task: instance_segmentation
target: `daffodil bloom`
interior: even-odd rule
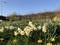
[[[43,26],[42,31],[42,32],[46,33],[47,32],[46,27],[47,26]]]
[[[17,32],[20,33],[22,31],[18,26]]]
[[[47,43],[47,45],[52,45],[52,43]]]
[[[14,26],[10,26],[11,31],[13,28],[14,30]]]
[[[31,26],[33,25],[31,21],[30,20],[28,25]]]
[[[41,28],[41,26],[36,27],[40,30]]]
[[[34,30],[38,30],[37,29],[35,26],[35,24],[34,26],[30,20],[28,25]]]
[[[34,25],[32,26],[33,30],[37,30],[38,29],[34,26],[36,25]]]
[[[38,44],[44,42],[40,39],[36,42],[38,42]]]
[[[24,29],[24,31],[28,29],[32,31],[33,30],[32,27],[28,26],[27,25]]]
[[[52,37],[51,36],[50,41],[54,42],[56,40],[54,39],[56,38]]]
[[[37,29],[35,25],[33,25],[29,27],[33,28],[31,29],[33,30],[37,30]]]
[[[5,38],[0,38],[0,41],[3,41],[4,39]]]
[[[53,21],[57,21],[58,19],[58,17],[56,15],[53,19]]]
[[[14,35],[17,36],[18,34],[18,32],[16,31],[14,31]]]
[[[28,29],[24,30],[24,31],[26,35],[26,36],[30,36],[29,35],[31,31],[30,29]]]
[[[18,40],[17,39],[13,39],[13,43],[17,43]]]
[[[4,29],[2,28],[1,27],[0,32],[4,32]]]
[[[23,35],[26,33],[23,31],[21,31],[20,34]]]
[[[30,31],[33,31],[32,27],[29,27]]]
[[[47,32],[46,25],[47,27],[47,23],[45,23],[42,28],[42,32],[46,33]]]
[[[18,29],[16,30],[21,30],[18,26]]]
[[[10,29],[10,27],[9,26],[5,26],[6,29]]]

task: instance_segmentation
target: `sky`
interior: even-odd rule
[[[15,12],[18,14],[23,15],[27,14],[38,13],[48,11],[52,11],[60,9],[60,0],[0,0],[0,16],[1,14],[1,5],[2,7],[2,14],[3,16],[7,16]]]

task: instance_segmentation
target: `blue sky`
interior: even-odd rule
[[[2,4],[2,8],[3,6],[2,11],[4,16],[6,16],[12,14],[14,12],[18,13],[19,14],[24,14],[22,15],[32,13],[37,13],[47,11],[52,11],[60,9],[60,0],[4,0],[0,0],[0,15],[1,13],[1,4]],[[8,2],[6,3],[4,3],[4,1]],[[2,2],[2,3],[1,3],[1,2]]]

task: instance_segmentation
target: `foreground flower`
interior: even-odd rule
[[[44,24],[42,28],[42,32],[46,33],[47,31],[46,27],[47,25],[48,24]]]
[[[22,31],[18,26],[17,32],[20,33]]]
[[[45,24],[42,29],[42,32],[46,33],[47,32]]]
[[[33,29],[28,26],[27,25],[25,29],[24,27],[24,31],[27,37],[28,35],[29,37],[29,35],[32,30]]]
[[[52,45],[52,43],[47,43],[47,45]]]
[[[2,28],[1,27],[0,32],[4,32],[4,28]]]
[[[18,32],[16,31],[14,31],[14,35],[17,36],[18,34]]]
[[[14,30],[14,26],[10,26],[11,31],[13,28]]]
[[[33,31],[32,27],[28,26],[27,25],[24,29],[24,31],[28,29],[31,31]]]
[[[26,36],[30,36],[29,35],[31,31],[32,30],[26,29],[28,30],[24,30],[24,31],[26,35]]]
[[[17,39],[13,39],[13,43],[17,43],[18,40]]]
[[[6,30],[7,29],[11,28],[9,26],[5,26]]]
[[[30,20],[28,25],[34,30],[38,30],[37,29],[35,26],[35,24],[34,26]]]
[[[39,39],[37,42],[39,43],[37,44],[42,43],[42,40]]]
[[[56,40],[54,39],[56,38],[52,37],[51,36],[50,41],[54,42]]]
[[[53,21],[57,21],[58,19],[57,15],[56,17],[53,18]]]
[[[4,39],[5,38],[0,38],[0,41],[3,41]]]
[[[41,28],[41,26],[36,27],[40,30]]]
[[[31,26],[33,25],[31,21],[30,20],[28,25]]]
[[[20,34],[23,35],[26,33],[23,31],[21,31]]]
[[[32,30],[37,30],[37,29],[34,24],[33,26],[30,26],[34,29]]]
[[[33,28],[31,29],[33,30],[37,30],[37,29],[35,25],[33,25],[29,27]]]

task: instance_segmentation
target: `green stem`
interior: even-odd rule
[[[42,44],[37,44],[40,45]]]
[[[46,45],[46,32],[45,35],[44,45]]]

